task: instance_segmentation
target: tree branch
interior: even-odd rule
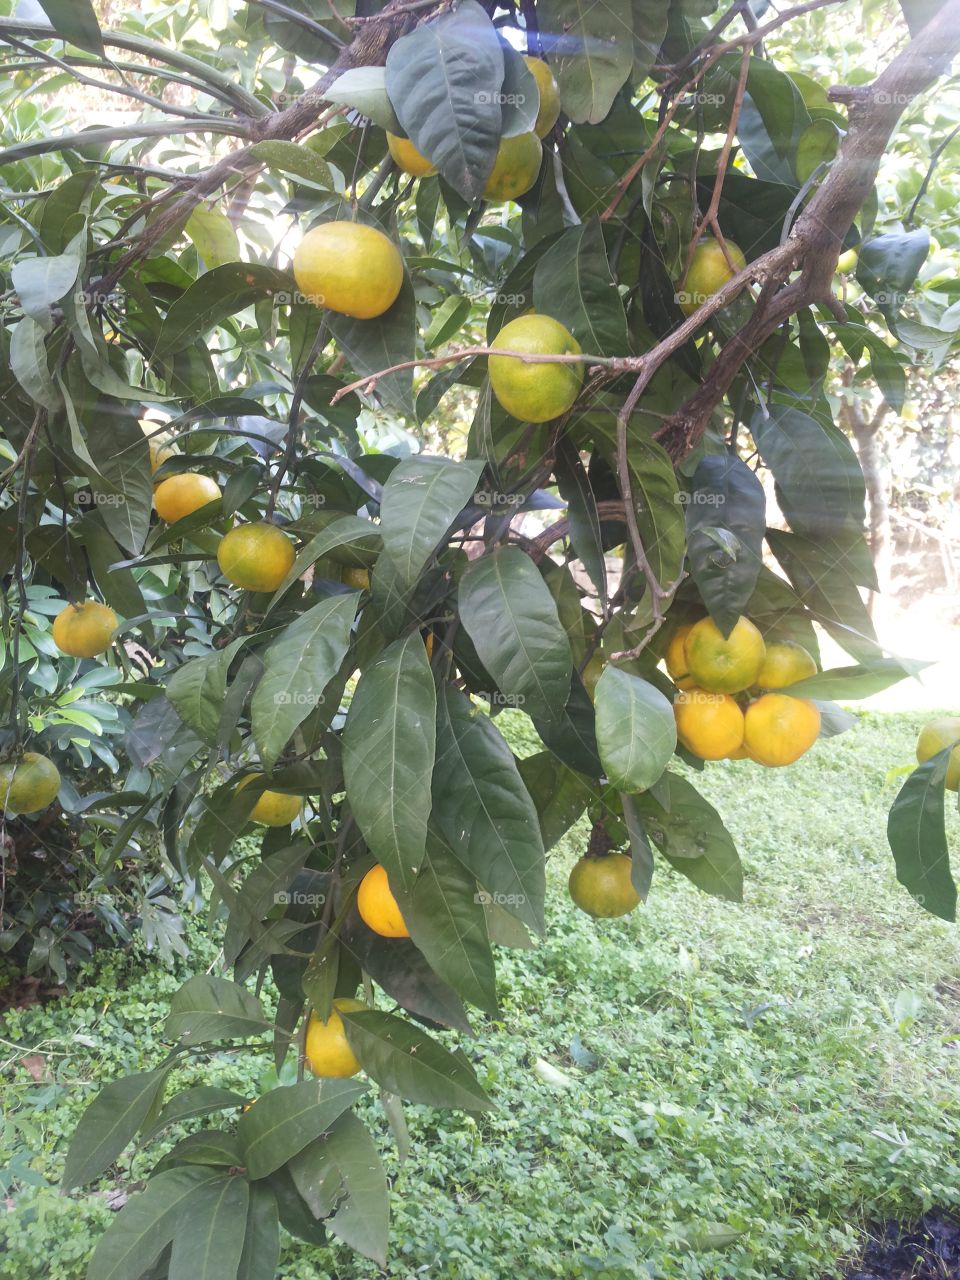
[[[960,0],[949,0],[872,84],[852,89],[832,89],[831,98],[849,102],[849,127],[832,168],[797,221],[786,243],[752,263],[744,274],[755,274],[762,267],[768,279],[750,319],[722,348],[698,390],[655,433],[675,462],[681,460],[701,440],[712,414],[730,388],[744,363],[781,324],[808,305],[832,299],[832,278],[845,237],[873,187],[884,152],[906,105],[929,88],[945,71],[960,48]],[[672,334],[648,354],[651,364],[661,365],[660,351],[676,337]],[[799,266],[800,276],[786,284],[789,273]]]

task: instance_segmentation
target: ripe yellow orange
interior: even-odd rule
[[[581,857],[572,870],[567,884],[571,898],[580,909],[595,918],[613,918],[622,916],[633,910],[642,901],[631,881],[632,859],[625,854],[613,853],[598,857]]]
[[[493,170],[484,189],[484,199],[491,202],[503,202],[517,199],[533,187],[538,177],[542,158],[542,144],[536,133],[531,131],[501,140]]]
[[[674,700],[674,712],[679,740],[693,754],[704,760],[718,760],[729,756],[744,743],[744,715],[736,701],[729,695],[695,687],[682,690]]]
[[[255,522],[236,527],[226,534],[218,546],[217,555],[218,564],[225,576],[233,585],[256,592],[276,591],[295,561],[295,551],[290,539],[276,526],[267,522]]]
[[[923,726],[917,741],[916,753],[918,762],[923,763],[934,755],[954,742],[960,742],[960,717],[939,717]],[[960,744],[950,753],[945,782],[946,789],[957,792],[960,787]]]
[[[756,762],[771,767],[779,767],[793,763],[811,747],[819,736],[821,721],[820,709],[811,701],[777,693],[767,693],[749,704],[744,716],[744,742],[751,756]]]
[[[780,689],[816,674],[817,666],[811,654],[801,644],[791,641],[768,643],[765,648],[765,657],[757,677],[756,684],[763,689]]]
[[[522,421],[537,423],[549,421],[566,412],[576,400],[583,380],[583,366],[579,363],[524,362],[520,357],[488,356],[488,369],[491,386],[495,396],[505,410]],[[530,313],[519,317],[502,328],[491,346],[496,349],[543,355],[581,354],[581,346],[562,324],[548,316]]]
[[[110,646],[113,633],[118,625],[117,616],[111,608],[99,602],[90,600],[78,605],[70,604],[57,615],[52,626],[52,639],[62,653],[79,658],[91,658],[107,650]]]
[[[712,691],[732,694],[746,689],[755,684],[765,656],[765,645],[761,634],[753,623],[742,615],[726,638],[710,617],[703,618],[692,627],[686,639],[685,650],[689,672],[698,687]]]
[[[57,796],[60,785],[60,773],[51,760],[42,754],[27,751],[17,760],[12,760],[0,765],[0,810],[10,816],[35,813],[47,807]]]
[[[340,1012],[356,1012],[368,1008],[361,1001],[346,998],[335,1000],[329,1018],[323,1022],[315,1012],[311,1014],[306,1035],[304,1049],[306,1061],[311,1071],[319,1077],[345,1078],[357,1074],[361,1066],[347,1040]]]
[[[414,177],[424,177],[434,175],[437,171],[436,167],[424,156],[420,153],[409,139],[387,132],[386,136],[389,152],[395,163],[402,171]]]
[[[379,317],[393,305],[401,289],[404,276],[403,259],[397,246],[379,229],[364,224],[345,221],[335,221],[314,227],[302,239],[294,255],[293,268],[298,287],[310,301],[321,307],[362,320]]]
[[[561,103],[558,85],[549,66],[544,60],[530,56],[525,56],[524,61],[537,82],[540,95],[540,103],[534,131],[541,140],[546,137],[555,125],[560,113]]]
[[[369,870],[361,881],[358,891],[357,903],[359,914],[369,928],[382,936],[390,938],[408,938],[410,935],[397,902],[390,888],[386,869],[379,864]]]
[[[736,268],[736,272],[731,270],[720,244],[715,239],[702,239],[697,247],[682,287],[677,294],[677,301],[685,315],[691,315],[711,296],[746,265],[746,259],[738,246],[728,239],[725,243],[731,259]]]
[[[680,626],[674,633],[668,644],[664,659],[667,672],[679,689],[686,689],[694,687],[695,682],[690,675],[686,653],[686,642],[693,624]]]
[[[346,567],[342,569],[341,578],[342,583],[358,590],[368,590],[370,586],[370,575],[368,569],[357,567]]]
[[[220,488],[213,479],[205,475],[187,472],[174,475],[164,480],[154,489],[154,505],[159,517],[170,524],[182,519],[212,502],[219,501],[222,496]]]
[[[301,806],[301,798],[295,795],[268,790],[264,790],[257,800],[249,816],[251,821],[271,827],[282,827],[290,825],[299,813]],[[243,778],[237,787],[238,792],[252,781],[257,775],[251,774]]]
[[[163,463],[172,457],[176,456],[175,450],[169,446],[149,440],[148,444],[150,459],[151,472],[155,473]]]

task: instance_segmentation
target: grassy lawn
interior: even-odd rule
[[[746,902],[741,908],[709,899],[659,863],[649,903],[622,921],[594,923],[571,906],[563,885],[587,838],[582,824],[549,857],[548,938],[533,951],[501,953],[501,1017],[476,1020],[477,1038],[463,1044],[499,1106],[482,1118],[410,1107],[413,1154],[399,1168],[378,1111],[369,1106],[395,1181],[390,1275],[489,1280],[559,1277],[799,1280],[837,1274],[838,1259],[856,1246],[862,1219],[914,1216],[931,1204],[960,1205],[960,970],[956,929],[925,915],[896,883],[885,837],[886,812],[896,788],[886,771],[909,762],[920,715],[871,713],[847,736],[822,743],[789,770],[767,771],[741,762],[710,766],[700,783],[738,841],[747,876]],[[157,1062],[166,1000],[191,969],[174,973],[138,956],[105,955],[62,1003],[8,1015],[0,1025],[3,1093],[0,1103],[0,1189],[14,1177],[0,1221],[1,1280],[80,1280],[95,1232],[112,1217],[103,1190],[62,1198],[56,1190],[68,1135],[99,1081]],[[380,1272],[338,1245],[320,1248],[290,1241],[284,1255],[285,1280],[359,1280]],[[201,1070],[207,1079],[256,1093],[267,1067],[262,1058],[218,1055]],[[45,1056],[50,1079],[37,1085],[15,1060],[27,1052]],[[160,1148],[123,1164],[122,1177],[143,1175]],[[211,946],[197,936],[191,967],[213,962]],[[537,747],[517,721],[512,740],[521,755]]]

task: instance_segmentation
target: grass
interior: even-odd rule
[[[865,714],[853,732],[825,743],[788,771],[727,762],[708,768],[700,783],[737,838],[745,866],[748,898],[741,908],[707,898],[659,863],[649,903],[622,921],[595,923],[575,911],[564,893],[565,877],[586,841],[582,824],[549,856],[548,937],[534,951],[501,953],[501,1016],[476,1020],[477,1038],[463,1044],[499,1107],[482,1118],[410,1107],[413,1154],[400,1168],[376,1107],[368,1112],[394,1180],[390,1276],[498,1280],[504,1276],[739,1280],[804,1279],[838,1274],[839,1260],[856,1247],[863,1220],[914,1217],[932,1204],[960,1205],[960,988],[956,929],[925,915],[897,884],[885,837],[886,812],[896,788],[887,770],[910,761],[919,716]],[[104,1197],[111,1184],[63,1199],[55,1189],[70,1131],[99,1081],[155,1063],[162,1051],[158,1033],[168,997],[186,974],[113,953],[93,964],[78,990],[58,1004],[6,1015],[0,1061],[40,1053],[51,1079],[37,1084],[15,1064],[5,1071],[0,1152],[0,1192],[8,1182],[7,1213],[0,1212],[0,1279],[79,1280],[96,1234],[112,1215]],[[321,1248],[288,1241],[280,1274],[287,1280],[360,1280],[379,1271],[337,1244]],[[203,1070],[206,1078],[254,1093],[263,1083],[263,1060],[219,1054]],[[142,1175],[160,1151],[121,1164],[121,1178]],[[211,944],[196,929],[193,968],[213,960]],[[517,719],[510,733],[521,755],[537,745]]]

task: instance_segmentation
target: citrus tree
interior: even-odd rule
[[[716,15],[710,0],[614,0],[591,9],[557,0],[503,4],[414,0],[175,5],[101,29],[89,0],[40,0],[45,15],[0,18],[6,50],[2,350],[3,735],[0,768],[5,858],[66,840],[97,913],[147,865],[158,870],[163,898],[181,882],[223,906],[225,974],[192,977],[171,1001],[168,1056],[151,1070],[108,1083],[84,1115],[66,1159],[66,1190],[99,1180],[133,1141],[145,1147],[184,1119],[200,1125],[165,1153],[95,1249],[88,1277],[273,1277],[281,1227],[310,1242],[332,1234],[383,1264],[388,1244],[387,1178],[355,1103],[374,1088],[403,1149],[402,1100],[478,1112],[492,1104],[454,1034],[497,1008],[494,953],[544,931],[545,855],[585,812],[593,824],[588,848],[569,879],[574,901],[597,918],[623,915],[647,896],[658,864],[733,902],[743,896],[740,857],[720,817],[683,772],[725,757],[780,768],[853,721],[831,701],[871,694],[916,669],[882,647],[860,595],[875,583],[864,531],[864,476],[824,387],[840,357],[897,405],[909,363],[953,347],[956,281],[941,272],[912,293],[929,238],[875,183],[903,113],[919,118],[960,43],[960,0],[863,9],[876,30],[902,24],[899,48],[883,71],[828,88],[819,69],[832,0],[778,12],[739,1]],[[944,835],[944,790],[957,787],[957,720],[930,725],[889,821],[899,878],[929,911],[953,920],[956,900]],[[217,1051],[228,1044],[297,1063],[297,1077],[248,1103],[216,1082]],[[78,104],[114,93],[128,108],[124,122],[85,126],[61,106],[65,86]],[[518,761],[496,722],[506,707],[529,718],[543,749]],[[824,671],[817,636],[827,632],[850,660]],[[818,54],[809,74],[797,67],[797,30]],[[779,510],[769,512],[759,470],[773,474]]]

